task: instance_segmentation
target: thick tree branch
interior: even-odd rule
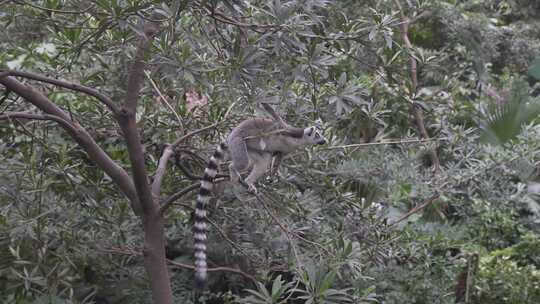
[[[83,148],[91,159],[118,185],[120,189],[129,199],[136,214],[140,214],[140,207],[135,188],[127,172],[109,157],[98,145],[83,127],[75,121],[72,121],[69,115],[56,105],[50,101],[47,97],[32,87],[24,84],[11,77],[1,77],[0,83],[10,90],[22,97],[44,112],[54,117],[50,120],[69,122],[70,128],[64,123],[62,125],[73,139]]]
[[[145,165],[143,146],[142,146],[136,120],[136,114],[138,99],[142,85],[144,76],[144,70],[146,66],[145,59],[145,52],[149,49],[152,36],[157,32],[158,26],[154,23],[149,22],[145,24],[144,36],[141,36],[131,68],[129,73],[126,97],[123,105],[118,114],[118,120],[127,143],[127,147],[133,173],[133,178],[137,193],[140,199],[142,207],[146,214],[151,207],[150,205],[154,202],[152,197]]]
[[[0,78],[7,76],[15,76],[34,80],[51,84],[61,87],[76,91],[81,92],[94,97],[104,104],[113,114],[117,114],[118,110],[111,99],[107,96],[99,92],[98,90],[78,84],[61,80],[56,79],[43,76],[28,72],[8,70],[6,71],[0,71]]]
[[[128,78],[127,91],[124,103],[119,112],[117,118],[125,138],[129,157],[132,168],[133,179],[143,212],[142,217],[145,243],[144,248],[144,265],[149,277],[149,283],[152,291],[152,295],[155,303],[166,304],[172,304],[173,300],[168,268],[165,257],[165,236],[164,219],[160,211],[158,199],[154,199],[148,179],[146,168],[144,151],[141,141],[136,119],[138,100],[143,83],[146,64],[145,59],[146,53],[150,48],[153,37],[159,30],[159,24],[152,22],[146,22],[135,53]]]

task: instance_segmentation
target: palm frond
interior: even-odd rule
[[[501,102],[490,104],[483,115],[480,123],[483,133],[481,140],[485,142],[489,142],[495,144],[503,144],[517,137],[521,131],[523,126],[534,122],[540,113],[540,98],[533,99],[528,95],[529,87],[527,83],[522,79],[516,79],[512,84],[511,94]]]

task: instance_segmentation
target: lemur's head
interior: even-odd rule
[[[322,136],[321,131],[316,128],[317,127],[312,126],[304,129],[304,135],[303,135],[307,142],[311,144],[321,145],[326,144],[326,139]]]

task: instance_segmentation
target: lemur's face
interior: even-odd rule
[[[312,144],[321,145],[326,144],[326,139],[322,136],[321,131],[317,129],[318,128],[312,126],[304,129],[304,138],[306,139],[308,143]]]

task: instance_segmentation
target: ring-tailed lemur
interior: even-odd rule
[[[256,193],[255,183],[257,179],[269,171],[269,167],[272,162],[272,157],[276,156],[280,159],[285,155],[307,145],[321,145],[327,142],[316,127],[300,128],[286,126],[270,119],[256,118],[246,120],[234,128],[228,137],[226,144],[222,143],[217,147],[204,172],[196,203],[193,232],[194,236],[195,262],[195,279],[197,288],[202,288],[205,284],[207,273],[206,242],[207,237],[206,214],[206,205],[210,198],[214,179],[217,173],[220,162],[224,160],[224,152],[229,151],[231,162],[229,169],[230,176],[232,181],[239,182],[240,174],[252,168],[245,181],[251,191]]]

